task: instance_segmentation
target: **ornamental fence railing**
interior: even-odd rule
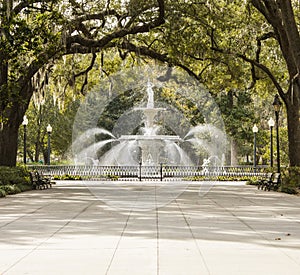
[[[36,170],[44,175],[48,175],[66,179],[69,178],[76,178],[86,180],[119,180],[117,179],[126,180],[142,180],[146,179],[155,180],[175,180],[179,179],[194,180],[220,180],[225,179],[230,180],[242,178],[257,177],[264,177],[267,172],[267,167],[263,166],[259,166],[255,167],[251,166],[226,166],[218,167],[204,166],[206,167],[198,166],[177,166],[163,165],[164,164],[156,166],[145,166],[141,165],[133,166],[104,166],[70,165],[28,165],[27,167],[31,170]]]

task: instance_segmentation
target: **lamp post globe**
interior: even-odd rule
[[[270,128],[275,126],[275,122],[273,118],[272,117],[268,120],[268,124]]]
[[[47,127],[46,130],[47,128],[47,133],[50,133],[50,135],[52,131],[52,127],[49,123]]]
[[[27,126],[28,124],[28,119],[26,115],[23,116],[23,120],[22,124],[23,126]]]
[[[252,129],[253,133],[257,133],[258,132],[258,128],[256,124],[255,123]]]

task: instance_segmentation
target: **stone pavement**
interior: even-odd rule
[[[140,274],[166,274],[174,275],[178,274],[243,275],[249,274],[264,275],[288,275],[300,274],[300,197],[273,192],[258,191],[255,187],[232,183],[212,184],[192,183],[188,185],[184,182],[168,183],[91,182],[87,184],[83,182],[58,182],[52,189],[32,191],[0,199],[0,274]]]

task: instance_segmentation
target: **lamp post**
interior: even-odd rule
[[[50,135],[51,137],[52,128],[50,124],[49,123],[47,127],[46,130],[47,128],[48,138],[48,155],[47,164],[50,165],[50,160],[51,148]]]
[[[254,173],[256,170],[256,133],[258,132],[258,128],[256,124],[255,123],[252,129],[254,136],[254,153],[253,158],[255,159],[253,159]]]
[[[23,120],[22,124],[24,128],[24,135],[23,137],[24,145],[23,149],[24,147],[23,156],[23,163],[26,164],[26,146],[27,130],[28,120],[26,115],[23,116]]]
[[[275,113],[276,123],[276,132],[277,150],[277,172],[280,173],[280,155],[279,138],[279,115],[282,105],[281,101],[280,100],[278,95],[276,93],[274,100],[273,105]]]
[[[275,122],[272,117],[271,117],[268,122],[268,123],[270,130],[270,167],[273,167],[273,128],[275,124]]]

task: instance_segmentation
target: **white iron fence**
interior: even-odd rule
[[[218,180],[227,179],[227,180],[239,178],[256,177],[264,177],[267,172],[267,168],[264,166],[252,167],[254,166],[234,166],[214,167],[208,166],[204,167],[200,166],[171,166],[162,164],[158,166],[145,166],[141,165],[135,166],[111,166],[63,165],[28,165],[29,170],[36,170],[45,175],[49,175],[58,177],[68,177],[73,178],[75,177],[87,180],[120,179],[141,180],[145,179],[162,180],[182,179],[191,180],[206,180],[213,179]]]

